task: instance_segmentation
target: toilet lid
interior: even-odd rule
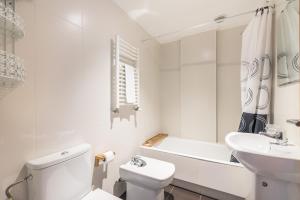
[[[97,189],[91,192],[82,199],[83,200],[121,200],[121,199],[112,195],[111,194],[99,189]]]

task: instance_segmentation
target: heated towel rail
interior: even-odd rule
[[[112,113],[119,113],[120,106],[129,106],[136,111],[140,110],[139,99],[139,49],[120,37],[119,35],[116,35],[113,45],[113,54],[112,77]],[[132,89],[134,97],[134,101],[128,102],[128,91],[126,87],[127,82],[126,75],[126,66],[132,67],[134,72],[134,85]]]

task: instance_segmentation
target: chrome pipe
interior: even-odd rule
[[[11,189],[17,185],[18,185],[26,181],[27,183],[27,181],[32,179],[33,177],[31,174],[25,177],[25,178],[10,185],[6,188],[5,192],[7,199],[8,200],[14,200],[14,198],[11,192]]]

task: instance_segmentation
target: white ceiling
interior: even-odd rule
[[[265,3],[265,0],[112,0],[152,36],[156,36],[185,29],[196,25],[206,23],[211,21],[216,17],[222,14],[225,14],[229,16],[255,9]],[[156,38],[158,41],[162,43],[173,41],[178,39],[184,36],[210,29],[215,28],[216,24],[214,27],[210,26],[200,27],[189,30],[182,31],[178,34],[173,34],[163,37]],[[246,15],[248,16],[239,17],[234,19],[228,20],[216,28],[221,28],[243,24],[248,22],[252,15]]]

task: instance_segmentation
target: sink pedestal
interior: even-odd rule
[[[277,180],[268,178],[258,175],[256,175],[255,196],[255,200],[299,200],[300,198],[300,184],[282,181],[283,180]]]

